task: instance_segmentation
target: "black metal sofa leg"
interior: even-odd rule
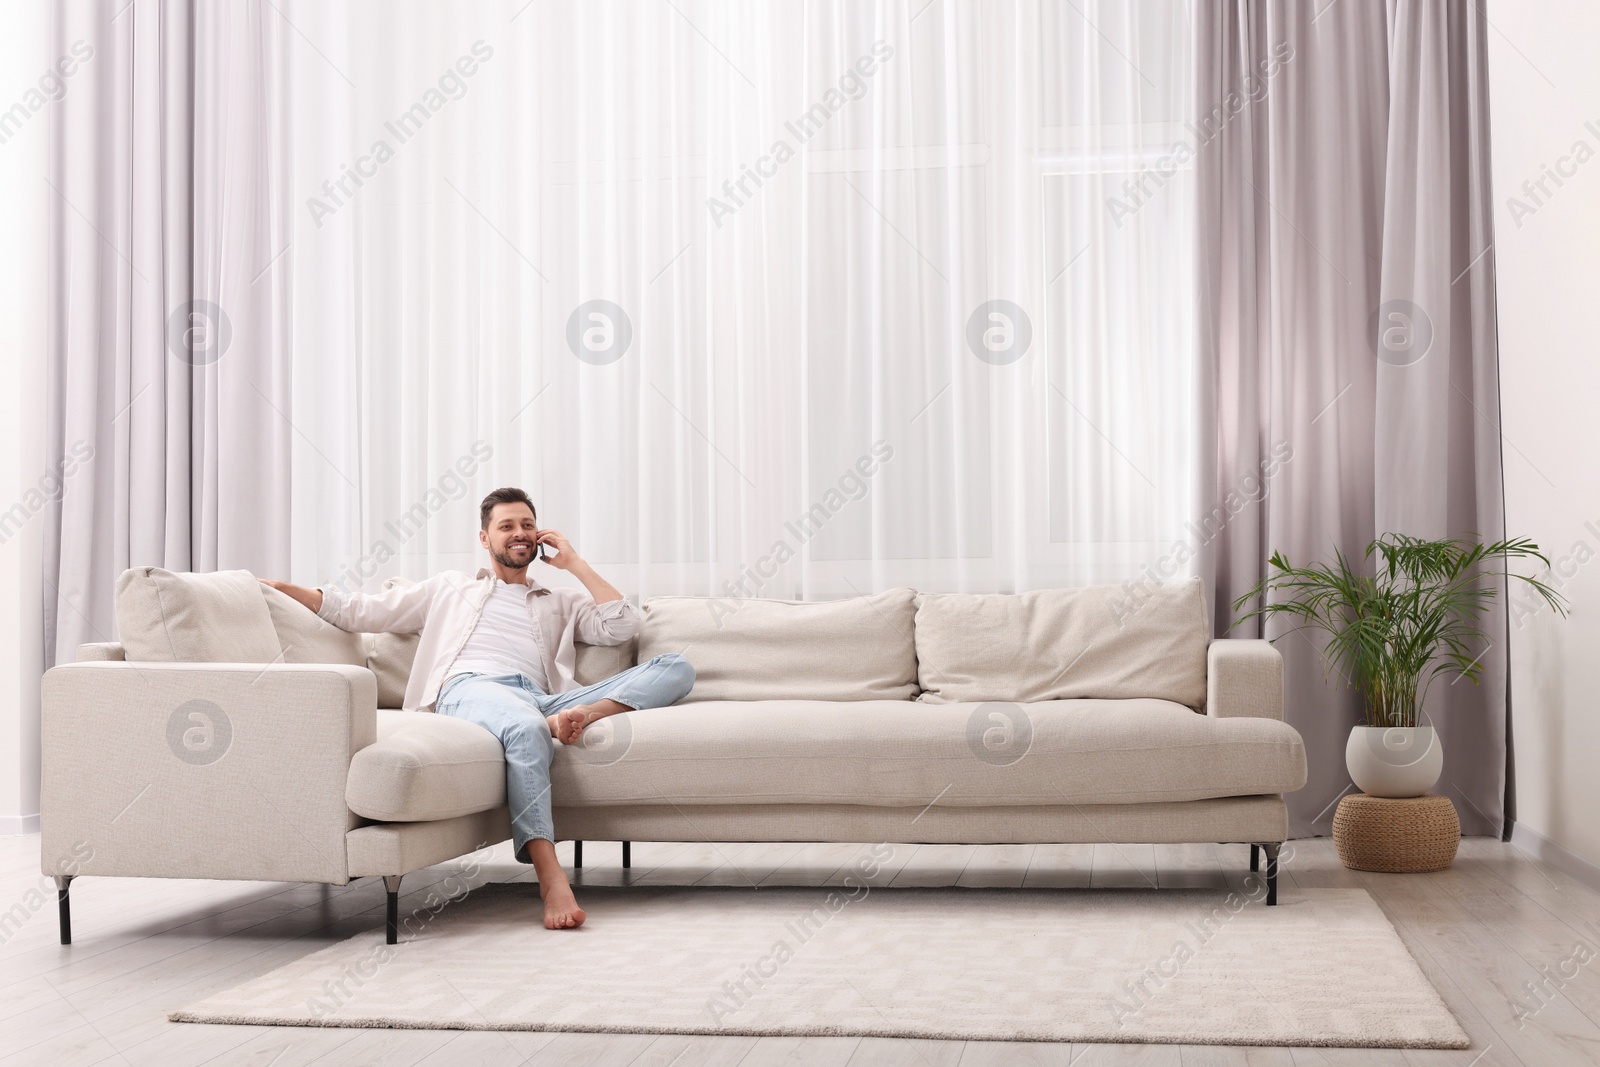
[[[583,866],[583,842],[580,840],[574,840],[574,869],[581,869]]]
[[[384,881],[386,892],[386,944],[391,945],[397,944],[398,930],[398,893],[403,876],[385,876]]]
[[[60,875],[54,876],[58,897],[58,919],[60,944],[69,946],[72,942],[70,902],[70,884],[74,876],[70,875]]]
[[[631,842],[627,841],[622,841],[622,869],[628,869],[631,867]]]
[[[1281,843],[1275,842],[1269,842],[1262,845],[1266,853],[1267,863],[1267,888],[1266,905],[1271,906],[1277,905],[1277,889],[1278,865]]]
[[[1250,872],[1259,872],[1259,866],[1260,846],[1257,844],[1250,844]]]

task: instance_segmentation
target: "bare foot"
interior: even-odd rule
[[[548,929],[574,929],[582,925],[587,915],[578,905],[569,883],[553,885],[548,888],[541,882],[540,892],[544,905],[544,926]]]
[[[633,709],[609,698],[602,698],[594,703],[577,705],[549,717],[553,735],[565,745],[578,744],[586,727],[598,720]]]
[[[557,859],[553,840],[541,837],[528,840],[526,853],[535,870],[541,898],[544,903],[544,925],[549,929],[571,929],[581,926],[587,916],[577,905],[568,877]]]
[[[553,737],[564,745],[576,744],[580,740],[583,728],[587,725],[587,706],[580,706],[546,716],[546,720]]]

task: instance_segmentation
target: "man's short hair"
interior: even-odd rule
[[[514,487],[505,487],[494,490],[485,497],[480,506],[481,529],[487,530],[493,510],[497,505],[507,503],[521,503],[527,505],[536,519],[537,513],[532,501],[524,491]]]

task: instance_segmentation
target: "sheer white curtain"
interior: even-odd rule
[[[295,579],[374,588],[387,576],[477,565],[476,500],[498,484],[525,486],[551,525],[628,592],[831,598],[903,583],[925,589],[1004,590],[1123,581],[1188,537],[1197,494],[1193,143],[1190,13],[1180,3],[1027,2],[742,3],[689,1],[498,4],[284,3],[284,81],[292,103],[294,233],[284,268],[292,278],[294,452],[291,565]]]

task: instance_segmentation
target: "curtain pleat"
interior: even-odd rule
[[[1199,159],[1201,318],[1213,448],[1205,478],[1214,515],[1252,479],[1266,486],[1259,499],[1221,526],[1205,560],[1219,634],[1233,623],[1230,602],[1256,583],[1275,549],[1299,564],[1332,559],[1335,550],[1357,561],[1377,533],[1501,536],[1503,526],[1490,214],[1483,12],[1475,6],[1393,0],[1379,4],[1218,3],[1206,6],[1197,34],[1200,113],[1237,111]],[[1481,686],[1445,680],[1429,692],[1424,714],[1439,730],[1447,762],[1438,789],[1454,798],[1465,833],[1498,835],[1504,824],[1507,783],[1504,602],[1488,620]],[[1308,787],[1289,798],[1294,836],[1328,834],[1338,797],[1355,790],[1344,768],[1343,746],[1363,711],[1355,691],[1321,667],[1321,638],[1267,627],[1287,659],[1289,720],[1307,741]],[[1248,81],[1277,66],[1260,95],[1247,93]],[[1246,102],[1230,110],[1230,93]]]
[[[176,570],[250,569],[267,575],[288,569],[290,437],[285,289],[283,186],[272,167],[282,144],[279,74],[273,68],[278,31],[260,7],[156,1],[60,5],[55,8],[54,41],[63,50],[82,40],[94,51],[52,113],[51,320],[48,361],[47,450],[51,464],[90,455],[70,490],[51,505],[45,539],[46,662],[72,661],[78,643],[114,638],[113,588],[118,575],[129,566],[154,565]]]

